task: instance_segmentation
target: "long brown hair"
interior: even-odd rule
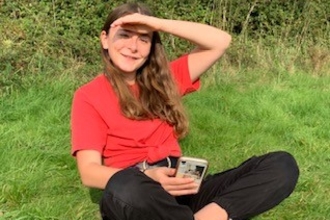
[[[102,56],[104,64],[106,76],[112,85],[118,97],[121,110],[123,115],[128,118],[135,120],[143,120],[159,118],[172,125],[177,136],[181,137],[185,136],[188,130],[188,121],[182,103],[181,97],[176,84],[172,76],[167,58],[158,32],[153,32],[152,43],[149,56],[146,62],[137,71],[136,82],[139,88],[139,97],[135,96],[124,79],[120,70],[113,65],[107,50],[102,48]],[[151,11],[144,5],[136,3],[127,3],[116,8],[110,13],[102,29],[104,31],[109,34],[110,25],[117,19],[126,15],[136,13],[152,16]]]

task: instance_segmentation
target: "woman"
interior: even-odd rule
[[[182,96],[198,89],[200,76],[216,62],[224,53],[231,41],[230,34],[208,25],[184,21],[155,18],[145,6],[135,3],[129,3],[118,7],[109,14],[100,36],[102,55],[105,66],[104,73],[76,91],[73,102],[72,115],[72,153],[76,158],[83,185],[104,190],[100,208],[103,219],[118,220],[193,220],[203,220],[242,219],[251,217],[270,209],[290,195],[296,184],[298,176],[298,169],[295,161],[291,155],[285,152],[275,152],[250,159],[237,168],[218,174],[208,176],[199,190],[193,179],[174,177],[177,158],[182,154],[177,140],[187,135],[188,123],[181,101]],[[160,40],[159,31],[185,39],[196,45],[194,50],[169,63]]]

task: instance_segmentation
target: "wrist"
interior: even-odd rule
[[[143,169],[145,170],[140,170],[141,172],[148,176],[150,169]]]
[[[161,18],[155,18],[158,20],[157,23],[156,31],[167,32],[166,28],[168,28],[166,24],[166,22],[169,20]]]

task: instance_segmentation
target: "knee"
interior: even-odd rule
[[[290,153],[282,151],[278,151],[280,152],[274,152],[269,154],[269,158],[268,158],[271,163],[272,171],[271,171],[274,176],[277,186],[282,190],[287,192],[289,194],[293,191],[297,183],[299,176],[299,169],[297,163],[295,159]]]

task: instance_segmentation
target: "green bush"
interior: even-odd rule
[[[226,30],[235,37],[232,46],[221,63],[231,69],[233,65],[238,68],[244,67],[257,68],[263,65],[268,65],[265,59],[265,54],[271,56],[269,60],[279,59],[278,63],[286,62],[287,57],[281,57],[272,50],[279,47],[283,49],[282,53],[292,55],[293,64],[304,70],[321,75],[328,71],[330,55],[329,48],[330,42],[330,2],[326,0],[296,0],[292,1],[278,0],[225,0],[221,1],[213,0],[170,0],[164,1],[140,0],[152,8],[156,15],[164,18],[181,19],[195,21],[213,25]],[[7,93],[19,86],[29,86],[29,83],[25,84],[23,80],[37,74],[47,74],[53,77],[59,75],[68,70],[74,73],[93,74],[100,70],[99,45],[99,33],[104,20],[111,9],[125,1],[87,0],[37,0],[0,1],[0,19],[2,24],[0,28],[0,62],[0,94]],[[162,35],[164,44],[168,50],[170,58],[184,53],[191,48],[190,44],[180,39],[167,35]],[[271,66],[266,67],[271,70]]]

